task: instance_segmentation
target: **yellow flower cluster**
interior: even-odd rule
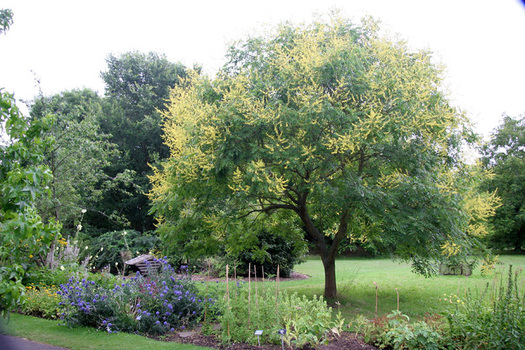
[[[451,304],[462,305],[466,303],[457,296],[458,295],[452,294],[443,294],[443,298],[440,298],[439,301],[442,301],[447,302]]]
[[[58,310],[58,305],[60,301],[60,297],[57,293],[58,289],[55,285],[47,286],[36,286],[32,283],[31,285],[25,287],[25,297],[22,302],[19,309],[21,313],[30,315],[43,316],[47,318],[58,318],[59,311]]]
[[[58,242],[60,245],[65,247],[66,245],[67,247],[67,240],[63,237],[61,237],[58,241]]]

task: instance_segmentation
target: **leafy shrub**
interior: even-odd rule
[[[72,277],[76,280],[87,279],[85,280],[94,281],[98,284],[109,288],[119,281],[116,276],[106,273],[90,273],[85,268],[72,264],[54,270],[44,267],[35,268],[26,274],[26,278],[24,280],[24,285],[28,286],[32,285],[53,286],[59,286],[62,284],[67,284]]]
[[[399,311],[394,311],[390,314],[373,320],[369,320],[363,316],[358,316],[354,322],[356,332],[363,336],[365,342],[375,345],[382,349],[386,348],[397,349],[442,349],[444,341],[443,336],[444,331],[440,317],[411,323],[409,317],[403,314]]]
[[[256,264],[258,268],[263,268],[265,275],[275,276],[279,265],[280,277],[289,277],[294,265],[303,262],[304,256],[306,252],[306,246],[303,241],[294,241],[282,235],[271,233],[266,230],[261,230],[256,234],[257,243],[249,249],[241,250],[237,255],[233,254],[228,254],[228,261],[237,262],[238,270],[247,276],[249,264],[253,266]]]
[[[131,230],[125,230],[123,231],[114,231],[105,233],[93,239],[89,248],[90,255],[92,256],[92,267],[98,271],[109,266],[110,272],[115,274],[121,272],[123,267],[123,262],[137,255],[146,254],[156,249],[160,240],[157,237],[147,233],[142,233]]]
[[[54,286],[36,286],[32,285],[26,287],[25,294],[25,298],[19,306],[18,311],[23,314],[50,319],[57,319],[59,316],[59,305],[60,299],[57,294],[58,288]]]
[[[295,293],[291,295],[284,295],[283,301],[283,305],[281,309],[281,314],[287,334],[284,338],[288,345],[292,343],[299,347],[309,344],[316,346],[326,341],[328,334],[333,333],[340,334],[344,321],[339,312],[336,318],[336,322],[332,320],[332,310],[327,305],[322,296],[318,298],[315,296],[311,300],[304,296],[300,297]]]
[[[455,312],[448,314],[447,318],[450,326],[449,337],[451,347],[462,348],[525,349],[525,291],[518,289],[518,282],[519,270],[514,274],[510,265],[505,288],[505,282],[502,278],[499,286],[488,284],[484,291],[476,299],[469,290],[464,303],[457,303]]]
[[[224,342],[242,342],[257,344],[258,339],[254,334],[254,329],[265,330],[260,338],[261,342],[280,343],[281,339],[278,330],[283,329],[287,330],[284,340],[289,345],[293,344],[299,347],[309,344],[316,345],[324,342],[332,332],[340,332],[344,320],[339,315],[337,321],[332,321],[332,311],[322,297],[309,299],[304,296],[300,297],[295,293],[291,295],[282,292],[280,293],[267,284],[254,283],[251,288],[247,288],[246,283],[237,282],[236,286],[232,289],[220,303],[221,317],[219,318],[221,325],[221,337]]]
[[[149,271],[148,277],[142,277],[139,272],[135,277],[125,279],[120,283],[114,284],[112,288],[108,288],[95,282],[84,279],[78,281],[72,278],[65,284],[61,285],[59,293],[62,297],[62,316],[66,323],[71,326],[79,325],[94,327],[112,332],[121,331],[129,332],[134,331],[154,335],[164,334],[177,328],[183,328],[197,324],[201,318],[205,303],[210,301],[198,296],[196,287],[191,281],[177,276],[174,270],[165,259],[157,260],[162,266],[160,271]]]
[[[421,321],[410,324],[408,316],[402,314],[398,311],[394,311],[392,314],[388,315],[388,330],[380,335],[379,340],[380,348],[391,347],[394,349],[423,349],[436,350],[440,348],[441,336],[439,332],[433,329],[425,322]]]

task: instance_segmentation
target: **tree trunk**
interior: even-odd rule
[[[328,256],[322,256],[322,260],[324,268],[325,278],[325,285],[324,296],[327,301],[331,301],[336,299],[337,295],[336,277],[335,268],[335,258]]]
[[[329,245],[325,237],[315,226],[307,211],[305,196],[302,199],[302,205],[298,208],[297,213],[305,225],[306,231],[314,242],[321,257],[323,263],[325,276],[325,287],[324,296],[326,300],[332,301],[336,299],[337,293],[335,267],[335,260],[340,242],[346,235],[348,228],[348,219],[350,211],[348,210],[344,210],[340,218],[339,227],[337,232]]]

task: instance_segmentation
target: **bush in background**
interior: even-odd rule
[[[227,257],[228,262],[236,263],[239,274],[248,275],[248,269],[250,262],[252,267],[256,265],[258,270],[257,274],[260,278],[263,270],[266,276],[275,276],[279,266],[280,277],[289,277],[292,270],[295,265],[303,262],[306,251],[306,246],[303,241],[295,241],[285,236],[269,232],[266,230],[260,230],[256,236],[256,244],[249,249],[243,250],[235,254],[230,253]]]
[[[142,233],[132,230],[117,231],[107,232],[93,239],[89,248],[89,252],[92,257],[91,266],[96,270],[101,270],[108,267],[110,272],[114,274],[122,273],[124,266],[124,262],[132,258],[142,254],[147,254],[157,248],[160,240],[155,236],[148,233]]]

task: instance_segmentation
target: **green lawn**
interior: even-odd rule
[[[124,333],[112,334],[85,327],[71,328],[60,326],[58,321],[54,321],[16,314],[12,314],[10,320],[7,324],[3,324],[3,329],[8,334],[21,337],[38,342],[63,347],[74,350],[107,350],[116,349],[139,350],[163,350],[167,349],[174,350],[204,350],[208,348],[182,344],[157,341],[136,335],[128,334]]]
[[[499,257],[503,264],[496,269],[495,273],[482,277],[478,267],[470,277],[458,276],[438,276],[427,278],[414,274],[409,264],[394,262],[389,259],[345,259],[336,261],[336,273],[340,305],[340,310],[345,318],[350,320],[359,314],[374,318],[375,312],[375,282],[379,285],[378,294],[378,315],[389,313],[397,308],[397,302],[396,287],[400,296],[400,310],[410,316],[422,316],[426,313],[437,313],[452,305],[444,300],[444,294],[464,297],[467,288],[474,292],[484,289],[486,284],[501,276],[502,271],[506,276],[508,265],[512,264],[516,268],[525,268],[525,256],[509,255]],[[311,279],[293,281],[281,283],[281,288],[307,295],[322,295],[324,288],[324,274],[322,264],[319,259],[309,259],[308,261],[295,267],[296,271],[311,276]]]
[[[525,256],[513,255],[500,256],[502,264],[489,276],[482,276],[477,268],[470,277],[458,276],[438,276],[427,278],[412,273],[409,264],[399,263],[386,259],[341,259],[336,262],[339,297],[339,309],[349,323],[357,315],[361,314],[367,317],[375,317],[375,282],[379,285],[378,294],[378,315],[386,314],[397,308],[396,287],[400,295],[400,310],[411,317],[440,312],[453,306],[442,298],[451,294],[463,298],[467,289],[474,292],[482,290],[487,284],[505,275],[510,263],[516,269],[525,268]],[[207,348],[151,340],[144,337],[122,333],[118,334],[110,334],[87,328],[76,328],[72,329],[58,325],[58,321],[51,321],[14,314],[6,328],[8,333],[28,339],[73,349],[179,349],[186,350]],[[312,276],[308,279],[280,282],[281,289],[309,296],[322,295],[324,287],[324,274],[321,261],[316,258],[310,258],[304,263],[296,266],[295,271]],[[525,288],[523,276],[520,283],[520,288]]]

